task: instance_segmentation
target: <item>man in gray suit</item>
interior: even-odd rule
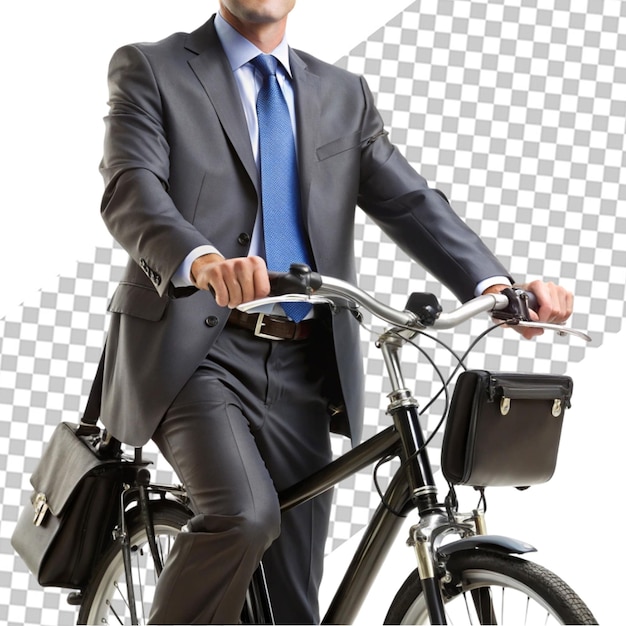
[[[349,314],[314,310],[297,323],[282,313],[247,315],[235,310],[238,304],[268,295],[258,143],[259,129],[255,100],[266,78],[251,61],[263,52],[278,59],[276,74],[295,130],[299,179],[299,212],[311,265],[318,272],[354,282],[356,278],[353,243],[355,206],[366,212],[394,241],[463,300],[510,285],[509,273],[455,214],[443,194],[429,187],[390,143],[365,80],[288,47],[284,36],[288,14],[296,0],[220,0],[220,12],[191,34],[177,33],[157,43],[124,46],[113,55],[109,73],[110,103],[101,171],[106,183],[101,214],[112,234],[130,254],[129,266],[112,299],[102,394],[102,421],[113,436],[136,447],[153,438],[188,489],[197,515],[177,538],[158,585],[151,623],[236,623],[250,577],[262,556],[278,623],[313,623],[319,619],[317,599],[330,506],[330,493],[281,517],[275,492],[330,461],[329,429],[360,440],[363,376],[357,323]],[[537,281],[530,286],[538,295],[540,320],[561,322],[571,314],[572,295],[557,286]]]

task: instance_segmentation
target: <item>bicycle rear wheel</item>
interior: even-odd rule
[[[447,564],[453,581],[444,585],[444,593],[446,617],[448,624],[597,624],[593,615],[580,598],[562,579],[540,565],[509,555],[484,551],[469,551],[453,554]],[[385,620],[385,624],[430,624],[418,574],[416,569],[407,579],[394,598]]]
[[[79,624],[131,624],[121,540],[116,540],[104,554],[84,592],[77,622]],[[128,527],[130,538],[133,579],[137,613],[139,624],[145,624],[148,618],[157,579],[157,575],[149,547],[145,528],[138,514],[129,520]],[[153,501],[150,505],[157,545],[163,563],[167,558],[173,541],[183,525],[188,521],[189,515],[185,508],[172,501]]]

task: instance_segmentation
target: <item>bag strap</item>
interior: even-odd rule
[[[99,431],[96,425],[100,415],[103,382],[105,350],[103,349],[92,385],[84,412],[77,429],[76,434],[81,435],[85,435],[94,434]]]

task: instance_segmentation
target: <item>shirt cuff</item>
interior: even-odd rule
[[[480,281],[477,285],[475,289],[475,297],[480,296],[485,290],[491,286],[499,284],[510,285],[511,281],[508,277],[504,276],[493,276]]]
[[[195,286],[191,277],[191,267],[193,263],[198,257],[209,254],[220,254],[218,250],[213,246],[209,245],[202,245],[192,250],[185,258],[172,277],[171,282],[174,287],[184,287]]]

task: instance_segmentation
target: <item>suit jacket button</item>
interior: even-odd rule
[[[247,233],[243,232],[238,236],[237,240],[240,245],[246,245],[250,243],[250,235]]]
[[[214,327],[218,325],[219,321],[218,317],[214,316],[210,316],[205,319],[205,324],[209,327]]]

